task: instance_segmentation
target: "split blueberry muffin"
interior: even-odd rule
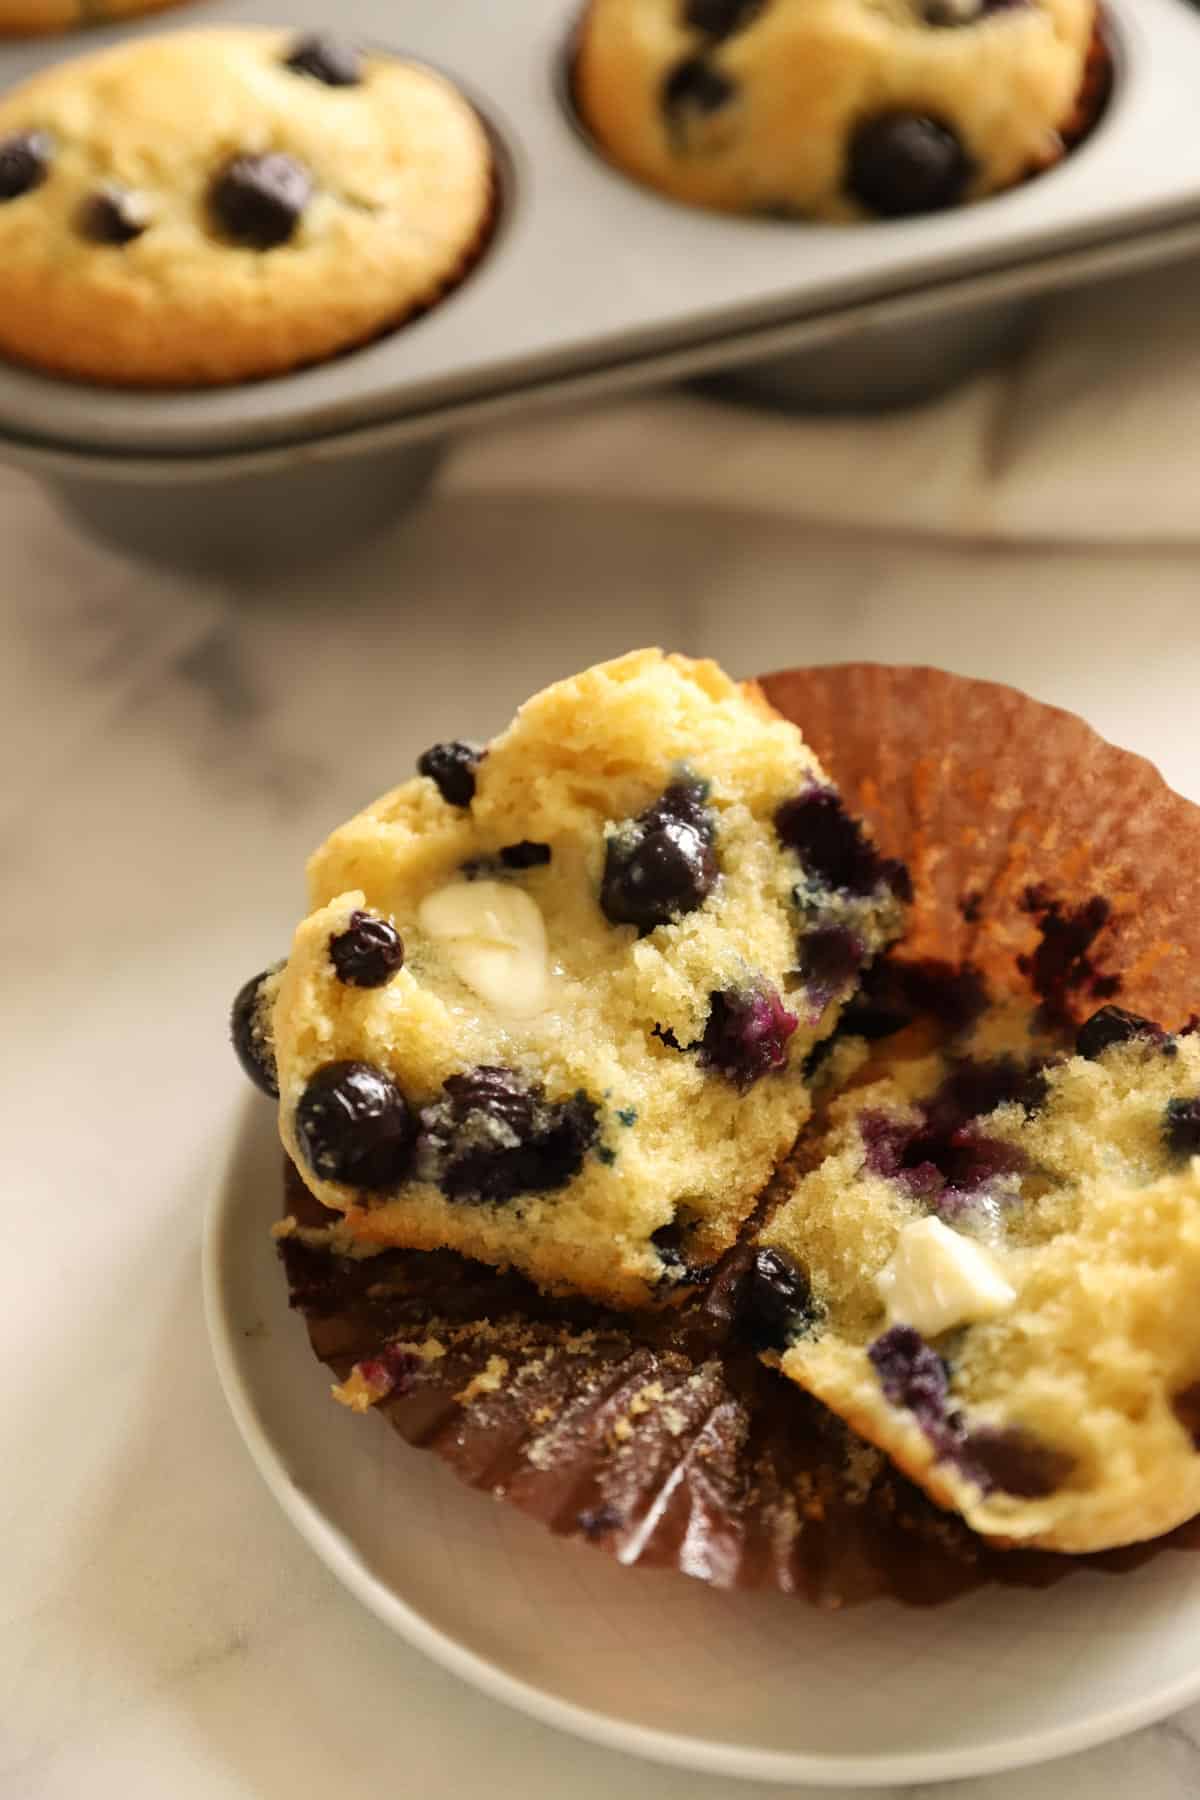
[[[995,1539],[1081,1553],[1164,1534],[1200,1509],[1200,1038],[1189,1031],[1175,1036],[1116,1006],[1106,1006],[1080,1029],[1074,1054],[1053,1055],[1017,1014],[993,1013],[946,1049],[891,1058],[881,1079],[869,1056],[832,1103],[821,1151],[762,1235],[758,1258],[759,1280],[775,1298],[770,1357],[978,1532]]]
[[[1059,159],[1078,121],[1077,102],[1086,85],[1097,18],[1095,0],[589,0],[578,37],[574,87],[580,114],[604,151],[627,172],[681,201],[727,210],[839,221],[924,215],[1003,190]]]
[[[592,669],[536,695],[492,744],[440,743],[420,758],[418,775],[335,832],[309,864],[312,912],[299,928],[286,967],[242,991],[234,1026],[247,1065],[279,1093],[282,1141],[308,1187],[337,1218],[338,1247],[358,1252],[446,1247],[494,1266],[513,1266],[543,1286],[628,1306],[668,1298],[731,1244],[810,1111],[806,1065],[875,954],[901,932],[909,881],[901,865],[884,859],[849,815],[796,728],[710,664],[643,651]]]

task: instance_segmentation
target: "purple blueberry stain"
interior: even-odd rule
[[[409,1391],[422,1367],[422,1359],[409,1349],[389,1344],[376,1356],[365,1359],[356,1365],[358,1374],[371,1391],[376,1402],[394,1397],[399,1398]]]
[[[816,1023],[831,1002],[844,996],[856,980],[869,952],[861,937],[845,926],[818,926],[800,937],[797,972],[808,995],[811,1022]]]
[[[1005,1057],[989,1061],[965,1059],[954,1067],[936,1091],[916,1107],[917,1118],[898,1119],[882,1111],[867,1110],[858,1121],[868,1170],[898,1183],[911,1199],[920,1200],[941,1217],[953,1220],[995,1190],[1001,1180],[1023,1173],[1028,1164],[1020,1149],[981,1132],[976,1122],[1004,1104],[1016,1102],[1032,1113],[1044,1098],[1045,1082],[1042,1071]]]
[[[1058,1490],[1075,1465],[1071,1455],[1045,1443],[1020,1427],[969,1426],[963,1412],[951,1402],[949,1366],[915,1328],[900,1324],[890,1328],[870,1345],[867,1352],[888,1403],[911,1413],[932,1447],[937,1462],[950,1462],[985,1494],[999,1490],[1019,1498],[1040,1498]]]
[[[701,1066],[719,1073],[744,1092],[769,1073],[783,1069],[787,1062],[787,1045],[798,1024],[797,1016],[787,1010],[777,990],[766,982],[746,990],[728,990],[712,993],[704,1034],[696,1047]]]
[[[1119,977],[1099,971],[1092,956],[1094,944],[1112,921],[1112,905],[1101,895],[1095,895],[1075,906],[1066,905],[1043,884],[1026,888],[1020,908],[1038,921],[1039,943],[1032,952],[1017,956],[1017,968],[1027,976],[1041,1003],[1042,1022],[1055,1026],[1073,1026],[1075,998],[1081,993],[1108,1000],[1119,988]]]
[[[814,785],[780,806],[775,815],[775,830],[782,844],[799,856],[810,876],[823,887],[857,898],[870,898],[882,890],[889,890],[899,899],[907,901],[912,897],[911,880],[902,862],[883,856],[865,833],[860,823],[847,813],[835,788]]]
[[[868,1347],[868,1356],[879,1380],[885,1399],[893,1406],[911,1412],[931,1442],[948,1450],[960,1441],[949,1407],[949,1372],[945,1362],[914,1327],[898,1323],[887,1330]]]

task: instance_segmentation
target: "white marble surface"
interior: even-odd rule
[[[215,1144],[241,1094],[224,1038],[226,1004],[241,978],[277,954],[298,908],[302,858],[335,820],[410,769],[414,753],[438,735],[486,735],[535,684],[644,640],[718,655],[739,671],[850,657],[927,661],[1008,680],[1082,711],[1112,737],[1152,755],[1175,784],[1200,798],[1195,698],[1200,662],[1197,553],[1179,530],[1138,546],[1050,549],[843,530],[672,500],[631,502],[591,473],[589,437],[614,433],[655,466],[654,416],[628,410],[473,446],[448,473],[435,500],[367,553],[283,590],[219,591],[148,575],[71,535],[25,479],[0,473],[0,793],[5,1041],[0,1317],[6,1379],[0,1405],[0,1792],[9,1800],[417,1795],[718,1800],[761,1791],[642,1764],[558,1736],[461,1687],[362,1613],[289,1530],[243,1453],[211,1368],[201,1318],[197,1248]],[[1200,1792],[1200,1708],[1125,1742],[1039,1770],[960,1784],[967,1800],[1183,1800]],[[848,480],[870,483],[874,438],[838,429]],[[548,469],[573,470],[550,500],[537,491]],[[713,420],[722,455],[736,460],[736,433]],[[688,428],[698,462],[707,443],[699,414]]]

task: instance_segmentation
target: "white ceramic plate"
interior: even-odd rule
[[[1200,1697],[1200,1555],[1167,1553],[1132,1575],[1084,1574],[1048,1592],[983,1592],[926,1613],[883,1603],[828,1616],[780,1596],[723,1595],[679,1576],[623,1568],[586,1546],[563,1543],[511,1510],[463,1487],[432,1456],[410,1449],[380,1421],[355,1417],[329,1401],[327,1373],[313,1360],[301,1319],[291,1314],[268,1229],[279,1208],[279,1151],[268,1106],[254,1101],[234,1135],[226,1174],[211,1200],[205,1243],[206,1314],[220,1379],[251,1455],[284,1511],[332,1572],[382,1620],[437,1661],[488,1693],[547,1722],[612,1747],[704,1771],[783,1782],[853,1785],[910,1783],[1003,1770],[1080,1749],[1150,1722]]]

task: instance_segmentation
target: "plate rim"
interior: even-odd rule
[[[347,1537],[293,1479],[257,1405],[243,1365],[244,1349],[226,1306],[223,1257],[234,1226],[237,1168],[244,1155],[244,1138],[258,1123],[248,1116],[255,1097],[248,1096],[232,1122],[226,1150],[205,1207],[201,1246],[203,1305],[209,1343],[222,1392],[253,1465],[289,1522],[334,1577],[378,1620],[427,1657],[484,1694],[541,1723],[601,1746],[672,1767],[760,1782],[831,1787],[907,1786],[990,1775],[1045,1763],[1107,1743],[1170,1716],[1200,1698],[1200,1655],[1194,1672],[1161,1689],[1083,1719],[1013,1737],[955,1748],[846,1756],[827,1753],[772,1750],[702,1738],[643,1725],[559,1697],[463,1644],[369,1569]]]

